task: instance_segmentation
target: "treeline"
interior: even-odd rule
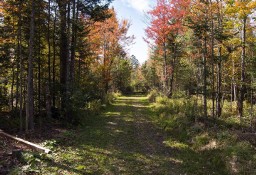
[[[148,43],[151,45],[151,58],[142,67],[142,71],[145,78],[145,83],[150,87],[154,87],[159,89],[169,98],[178,96],[182,94],[188,97],[194,96],[201,97],[203,116],[209,116],[218,117],[222,116],[224,102],[229,102],[231,106],[226,110],[236,111],[242,121],[245,113],[244,106],[246,101],[250,106],[251,111],[255,102],[256,55],[255,16],[256,2],[252,0],[238,0],[234,1],[224,0],[157,0],[157,4],[152,10],[148,12],[149,22],[149,26],[146,30]]]
[[[6,113],[11,114],[12,118],[19,118],[19,127],[21,131],[26,130],[26,131],[33,130],[37,127],[41,128],[44,124],[44,119],[54,117],[66,122],[67,123],[75,123],[79,122],[79,111],[87,107],[89,108],[91,103],[97,102],[101,103],[105,102],[109,91],[120,90],[126,89],[130,86],[131,76],[134,61],[127,56],[125,46],[132,42],[134,36],[127,36],[127,32],[129,28],[130,24],[127,20],[118,20],[114,9],[109,8],[111,0],[15,0],[4,0],[0,2],[0,97],[0,109],[2,113],[2,118]]]

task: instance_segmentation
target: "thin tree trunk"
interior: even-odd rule
[[[233,58],[232,63],[232,79],[233,93],[232,91],[233,96],[232,101],[237,101],[237,93],[236,89],[235,76],[235,62]]]
[[[19,84],[20,82],[19,89],[19,110],[20,126],[20,133],[23,129],[23,114],[22,116],[23,112],[23,95],[22,97],[23,91],[22,93],[23,87],[22,89],[23,82],[22,84],[23,80],[23,62],[21,54],[21,36],[22,38],[21,29],[21,1],[19,4],[19,11],[18,28],[18,39],[17,54],[17,58],[19,62],[20,69],[19,80],[20,78]],[[18,92],[18,89],[17,90]],[[18,104],[18,101],[17,102]]]
[[[54,11],[55,17],[54,15],[53,30],[53,63],[52,70],[53,68],[52,73],[53,75],[52,82],[53,80],[52,85],[52,103],[54,104],[52,104],[55,109],[56,106],[56,94],[55,96],[56,88],[56,68],[55,70],[56,64],[56,41],[55,43],[56,37],[55,38],[56,32],[56,26],[57,14],[56,14],[57,12],[55,7]]]
[[[11,100],[10,98],[11,105],[11,109],[13,112],[14,106],[13,102],[14,98],[14,89],[15,77],[15,73],[14,62],[12,62],[12,76],[11,91]]]
[[[39,55],[38,62],[38,111],[39,119],[39,123],[40,131],[42,127],[42,123],[41,108],[41,59]],[[40,50],[39,48],[39,54],[41,53],[41,49],[39,45]]]
[[[214,26],[213,11],[212,0],[210,0],[211,7],[210,11],[211,19],[211,56],[212,68],[211,66],[212,70],[212,117],[215,117],[215,77],[214,72],[215,74],[214,64],[215,60],[214,62]]]
[[[247,19],[246,16],[243,20],[242,37],[242,46],[241,63],[241,77],[240,81],[241,85],[240,86],[240,93],[238,101],[238,113],[239,111],[240,122],[242,122],[243,114],[243,106],[245,91],[246,90],[245,83],[245,64],[246,48],[246,23]]]
[[[47,31],[47,35],[48,51],[48,83],[50,87],[51,85],[51,49],[50,34],[50,30],[51,14],[51,0],[48,0],[48,20]]]
[[[39,128],[41,133],[42,126],[42,122],[41,109],[41,26],[40,24],[38,31],[38,38],[39,42],[38,51],[39,56],[38,57],[38,109],[39,123]],[[40,17],[40,11],[39,13],[39,19]]]
[[[222,99],[222,45],[222,41],[220,41],[219,44],[221,46],[218,46],[218,55],[217,72],[217,91],[216,108],[216,113],[217,117],[220,117],[222,112],[222,105],[221,107]],[[218,27],[219,33],[223,34],[222,17],[222,0],[217,0],[218,6]]]
[[[68,2],[67,17],[67,46],[68,48],[66,52],[68,52],[67,71],[66,69],[67,73],[67,81],[66,88],[67,94],[69,94],[68,92],[70,89],[69,90],[70,82],[70,70],[71,54],[71,0]],[[68,97],[67,99],[67,104],[68,102]]]
[[[71,48],[71,53],[70,70],[70,82],[72,87],[73,85],[74,80],[74,76],[75,70],[74,72],[75,62],[75,57],[76,41],[77,29],[76,24],[77,26],[76,13],[76,0],[73,0],[73,4],[72,17],[72,31]]]
[[[164,52],[164,63],[163,67],[164,71],[163,74],[164,72],[164,83],[163,81],[164,85],[163,83],[163,89],[166,94],[168,91],[167,89],[168,85],[167,70],[167,54],[166,45],[165,41],[163,46]]]
[[[217,94],[216,105],[217,113],[216,111],[217,117],[220,117],[221,115],[222,110],[221,106],[222,94],[221,90],[222,82],[222,59],[221,61],[222,57],[221,59],[222,55],[222,49],[220,46],[218,49],[218,57],[217,72]]]
[[[204,44],[203,49],[203,100],[204,116],[207,117],[207,72],[206,63],[207,47],[207,42],[206,37],[204,37],[203,46]]]
[[[45,96],[46,94],[46,101],[45,99],[46,103],[46,114],[48,119],[50,119],[52,115],[51,110],[51,98],[50,94],[49,85],[50,84],[46,83],[45,92],[46,92]]]
[[[67,84],[68,82],[67,78],[68,60],[69,56],[68,45],[68,36],[67,29],[68,31],[67,24],[67,9],[66,11],[67,4],[65,1],[59,0],[58,1],[60,16],[60,30],[61,34],[60,39],[60,74],[61,92],[61,109],[63,117],[67,119],[68,118],[67,113]]]
[[[30,130],[34,131],[34,97],[33,93],[34,89],[33,84],[33,70],[34,44],[35,26],[35,4],[34,0],[32,0],[31,5],[32,7],[31,12],[30,31],[29,46],[29,50],[28,69],[28,73],[27,92],[27,97],[26,116],[26,132],[28,132]]]
[[[81,56],[79,56],[78,67],[78,76],[77,79],[78,77],[78,81],[80,84],[81,71]]]
[[[171,63],[172,67],[172,72],[170,80],[170,89],[168,93],[168,97],[171,98],[173,94],[174,79],[174,74],[176,69],[175,65],[176,67],[176,56],[177,48],[177,44],[174,43],[174,47],[172,53],[173,51],[173,59]],[[177,78],[177,75],[176,76]]]
[[[104,86],[104,90],[103,94],[104,93],[103,95],[104,99],[107,94],[108,90],[108,86],[107,73],[107,68],[106,70],[107,66],[107,61],[106,48],[107,50],[106,41],[106,37],[104,33],[104,41],[103,56],[103,60],[104,58],[103,62],[104,66],[103,67],[103,74],[102,78],[103,76]]]
[[[253,83],[254,78],[255,77],[251,76],[251,97],[250,101],[251,105],[250,118],[250,125],[252,132],[254,128],[253,127],[253,116],[254,118],[253,114],[254,110],[253,112],[253,95],[254,97]]]

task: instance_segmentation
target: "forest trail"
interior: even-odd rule
[[[145,96],[132,96],[130,97],[122,97],[117,99],[111,112],[106,114],[109,118],[108,127],[111,133],[113,133],[114,139],[113,144],[108,146],[112,147],[121,152],[121,154],[127,154],[128,159],[124,159],[120,170],[125,174],[176,174],[174,170],[175,168],[174,161],[171,157],[171,150],[163,145],[163,132],[152,123],[150,119],[150,115],[152,115],[150,112],[148,100]]]
[[[178,165],[180,162],[173,158],[172,159],[173,150],[164,146],[163,142],[164,136],[164,132],[158,128],[151,122],[150,115],[151,114],[148,99],[144,96],[130,96],[128,97],[119,97],[114,104],[107,108],[104,113],[90,121],[87,121],[90,123],[80,130],[69,134],[72,139],[60,148],[53,164],[51,164],[46,172],[53,171],[53,168],[58,169],[59,173],[80,174],[104,174],[113,175],[117,174],[132,175],[148,175],[152,174],[157,175],[167,175],[178,174]]]

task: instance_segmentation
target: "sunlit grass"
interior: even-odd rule
[[[182,150],[183,149],[188,149],[189,147],[190,146],[186,144],[181,142],[176,141],[176,140],[169,139],[163,142],[166,146],[173,148]]]
[[[145,145],[144,137],[146,138],[148,133],[138,138],[138,136],[143,128],[137,128],[137,125],[143,125],[143,123],[150,119],[151,112],[149,103],[147,97],[141,96],[131,97],[118,96],[113,103],[105,108],[101,115],[97,116],[91,116],[86,121],[87,123],[81,126],[78,130],[66,131],[63,133],[62,137],[57,139],[53,146],[53,154],[45,157],[37,165],[39,171],[40,169],[41,174],[70,174],[74,175],[87,174],[99,175],[106,174],[136,174],[140,175],[155,174],[167,174],[179,171],[177,168],[173,167],[174,164],[181,164],[182,160],[176,157],[168,156],[161,154],[147,151],[147,148],[153,145]],[[150,144],[158,145],[164,143],[154,143],[155,141],[149,138]]]
[[[126,97],[122,96],[117,98],[113,103],[105,108],[101,115],[97,116],[91,116],[87,119],[87,123],[83,125],[77,130],[63,132],[62,137],[48,143],[53,149],[53,155],[44,156],[39,160],[33,156],[28,159],[36,160],[34,171],[43,174],[70,174],[74,175],[87,174],[99,175],[106,174],[125,174],[129,175],[166,174],[194,174],[198,175],[213,174],[219,175],[230,174],[256,174],[255,164],[256,160],[255,148],[250,142],[239,140],[234,131],[239,126],[239,119],[231,116],[216,120],[196,121],[198,110],[201,110],[200,103],[196,104],[200,107],[194,108],[194,99],[188,100],[184,98],[180,98],[170,100],[161,97],[156,104],[149,104],[147,97]],[[163,139],[155,140],[151,137],[150,133],[138,133],[143,132],[143,128],[137,128],[141,126],[148,127],[148,125],[142,125],[152,120],[154,121],[155,125],[150,126],[152,130],[157,125],[161,130],[166,132],[166,136],[162,135]],[[160,152],[170,152],[163,154]]]
[[[250,110],[250,106],[245,102],[245,107],[243,123],[240,122],[240,119],[237,115],[235,103],[224,101],[223,110],[221,118],[211,118],[211,100],[208,100],[208,118],[202,115],[202,101],[198,98],[192,97],[189,99],[180,98],[176,99],[170,99],[163,97],[156,97],[156,103],[151,107],[154,121],[168,133],[168,138],[164,142],[165,145],[176,150],[175,154],[178,159],[182,160],[182,169],[184,173],[191,174],[252,174],[256,174],[256,156],[255,147],[252,143],[242,140],[237,135],[242,132],[242,128],[246,129],[250,127],[249,122],[256,109]]]

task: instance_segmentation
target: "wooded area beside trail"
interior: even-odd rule
[[[255,30],[256,25],[255,20],[255,14],[256,2],[253,0],[239,0],[235,1],[221,0],[214,1],[208,0],[203,1],[195,0],[172,0],[168,1],[164,0],[158,0],[156,6],[152,10],[148,12],[150,21],[148,28],[146,30],[148,41],[152,48],[150,60],[142,66],[142,70],[146,73],[145,77],[150,87],[154,87],[161,88],[163,93],[171,99],[175,93],[182,92],[184,95],[190,97],[194,95],[203,97],[202,101],[203,107],[203,116],[221,117],[223,109],[224,103],[230,104],[230,111],[237,111],[241,122],[246,118],[251,117],[251,122],[255,122],[253,109],[255,104],[255,92],[256,58],[255,54],[256,50],[255,41],[256,41]]]
[[[134,37],[126,35],[130,25],[130,21],[117,19],[115,10],[108,7],[112,0],[105,1],[97,0],[90,1],[36,0],[27,1],[5,0],[0,2],[0,54],[1,62],[0,91],[1,99],[0,103],[2,114],[7,117],[10,115],[15,118],[19,119],[19,126],[12,126],[22,131],[32,131],[36,128],[41,128],[45,125],[44,121],[51,118],[60,119],[65,123],[78,124],[80,111],[86,109],[90,110],[90,106],[100,107],[102,103],[106,103],[107,99],[107,93],[110,91],[121,91],[125,93],[130,93],[131,74],[138,65],[138,60],[133,56],[128,56],[126,52],[126,47],[132,42]],[[2,124],[0,128],[5,129],[7,128]]]

